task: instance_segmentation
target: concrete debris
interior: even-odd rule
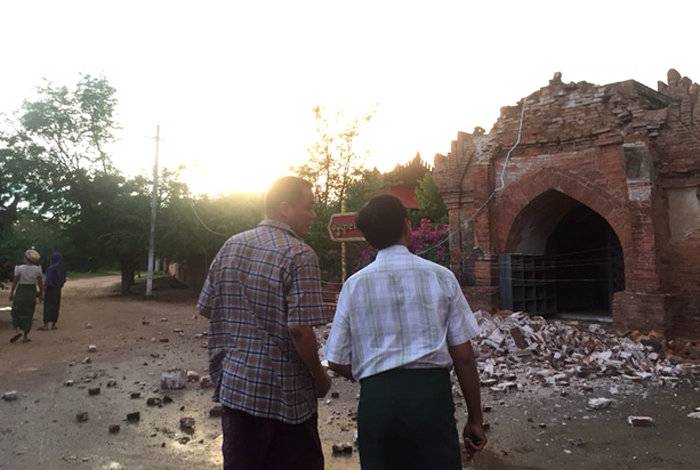
[[[162,400],[163,404],[168,404],[173,402],[173,400],[170,396],[166,395],[165,394]]]
[[[612,400],[605,398],[592,398],[588,400],[587,407],[592,410],[599,410],[606,409],[612,404]]]
[[[88,412],[80,412],[76,414],[76,421],[80,423],[88,421]]]
[[[193,434],[195,429],[195,419],[191,417],[184,417],[180,419],[180,429],[184,432],[188,434]]]
[[[187,381],[190,382],[198,382],[200,379],[200,374],[193,370],[188,370],[186,374]]]
[[[140,420],[140,412],[133,412],[127,414],[126,417],[127,422],[132,423],[138,423]]]
[[[87,329],[91,329],[93,328],[92,324],[88,322],[89,323],[85,323],[85,328]]]
[[[101,391],[100,387],[97,387],[93,388],[89,388],[88,391],[89,396],[92,396],[99,395]]]
[[[117,383],[118,382],[114,379],[109,379],[106,384],[107,388],[112,388],[116,387]]]
[[[213,418],[221,417],[223,413],[223,406],[221,405],[215,405],[215,406],[211,408],[209,412],[209,416]]]
[[[81,362],[83,364],[90,364],[92,361],[93,360],[89,357],[85,357]]]
[[[18,393],[15,389],[11,391],[5,392],[2,397],[3,400],[8,401],[14,401],[18,399]]]
[[[64,386],[69,387],[73,386],[74,384],[74,380],[69,380],[71,379],[64,381]]]
[[[161,317],[160,321],[163,322],[167,322],[168,320],[168,318],[166,317]]]
[[[97,346],[93,344],[90,344],[88,347],[88,351],[92,353],[98,352],[97,351]]]
[[[180,369],[170,369],[172,370],[163,371],[161,374],[161,389],[166,390],[174,390],[181,389],[185,387],[186,378],[186,374],[184,370]]]
[[[157,397],[149,397],[147,400],[147,406],[155,407],[157,406],[158,407],[162,406],[162,399],[161,399]]]
[[[481,329],[481,336],[474,341],[479,357],[481,385],[497,392],[523,387],[523,379],[544,386],[568,387],[574,386],[586,391],[593,391],[591,385],[582,380],[592,381],[600,378],[619,377],[633,383],[656,381],[660,383],[671,383],[688,374],[698,373],[700,368],[688,363],[684,363],[668,353],[669,344],[657,333],[651,332],[647,335],[632,334],[618,337],[599,324],[583,324],[574,321],[548,320],[540,316],[531,316],[523,312],[516,312],[507,316],[493,315],[479,309],[474,315]]]
[[[688,418],[696,419],[700,419],[700,411],[694,411],[696,412],[692,412],[687,415]]]
[[[140,399],[141,397],[141,393],[139,392],[134,392],[130,393],[130,398],[133,399]]]
[[[211,388],[213,385],[209,376],[207,374],[206,376],[202,376],[200,380],[200,388],[205,389]]]
[[[332,455],[335,456],[351,455],[353,451],[353,447],[351,443],[336,443],[338,444],[333,444],[332,449]]]
[[[649,427],[654,425],[654,421],[651,417],[643,416],[628,416],[627,420],[629,424],[635,427]]]
[[[120,430],[120,425],[116,424],[112,424],[111,426],[110,424],[108,430],[110,434],[115,434],[119,432]]]

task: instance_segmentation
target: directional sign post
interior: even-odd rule
[[[331,240],[339,242],[358,241],[365,241],[364,236],[355,224],[357,213],[353,212],[348,213],[340,213],[332,215],[327,227]]]
[[[351,213],[343,212],[331,216],[328,226],[328,230],[331,240],[341,242],[341,274],[342,282],[345,282],[347,275],[346,242],[351,241],[364,241],[364,237],[360,230],[357,228],[355,223],[357,214],[354,212]]]

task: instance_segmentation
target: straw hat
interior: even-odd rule
[[[40,255],[38,251],[31,249],[26,251],[25,251],[24,255],[27,260],[35,264],[38,264],[40,260]]]

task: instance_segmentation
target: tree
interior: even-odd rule
[[[28,205],[27,210],[64,230],[74,249],[66,250],[82,259],[81,264],[96,268],[113,263],[118,264],[122,272],[122,290],[126,292],[133,282],[133,272],[139,266],[145,250],[144,236],[147,232],[149,188],[145,178],[126,179],[115,169],[105,148],[112,140],[116,125],[113,117],[116,105],[115,90],[106,79],[83,75],[74,87],[56,86],[48,82],[39,88],[35,98],[24,102],[20,113],[18,126],[14,132],[4,136],[0,164],[14,171],[6,189],[1,189],[7,202],[11,196],[16,202],[21,196]],[[18,172],[23,172],[24,182],[17,185]]]
[[[441,197],[432,177],[432,173],[426,173],[421,180],[416,192],[420,208],[419,214],[421,219],[426,218],[437,224],[441,224],[448,223],[449,218],[447,209]]]
[[[322,270],[326,275],[335,278],[340,271],[340,244],[331,241],[327,231],[327,225],[331,215],[344,209],[358,208],[366,201],[361,199],[379,187],[376,168],[373,172],[364,168],[362,156],[356,152],[355,143],[363,125],[370,121],[374,113],[372,110],[363,116],[348,119],[340,112],[330,119],[324,109],[318,106],[313,109],[316,124],[317,140],[309,149],[309,157],[306,163],[293,169],[299,176],[311,182],[315,187],[317,217],[309,232],[308,239],[309,243],[319,255],[319,262]]]
[[[426,174],[430,173],[430,166],[422,160],[420,153],[416,153],[415,157],[406,164],[397,164],[393,170],[385,174],[386,186],[397,186],[412,189],[418,187],[421,181]]]
[[[38,168],[42,182],[45,186],[38,211],[49,211],[55,216],[67,220],[82,211],[92,211],[96,209],[95,202],[90,197],[91,193],[87,188],[95,177],[116,174],[110,158],[104,149],[113,139],[113,133],[116,127],[113,117],[116,105],[115,90],[106,79],[83,75],[73,89],[63,86],[56,86],[48,82],[39,88],[37,99],[24,101],[20,118],[21,128],[12,139],[12,147]]]
[[[333,121],[326,115],[323,108],[318,106],[313,109],[316,122],[317,141],[309,149],[309,158],[306,163],[293,169],[299,176],[313,183],[316,188],[317,202],[325,207],[340,203],[345,200],[348,189],[352,183],[358,181],[362,176],[363,167],[360,155],[357,154],[354,144],[362,125],[370,121],[374,113],[373,110],[363,116],[347,120],[342,113],[337,113]]]

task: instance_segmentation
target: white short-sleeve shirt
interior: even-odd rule
[[[38,277],[42,276],[42,270],[40,266],[23,264],[15,266],[14,275],[16,280],[18,284],[35,284]]]
[[[326,351],[326,359],[337,364],[351,364],[354,377],[358,380],[395,368],[452,368],[452,361],[447,347],[465,343],[479,334],[479,327],[454,275],[449,269],[410,253],[405,246],[395,245],[379,251],[375,261],[348,279],[341,291]]]

